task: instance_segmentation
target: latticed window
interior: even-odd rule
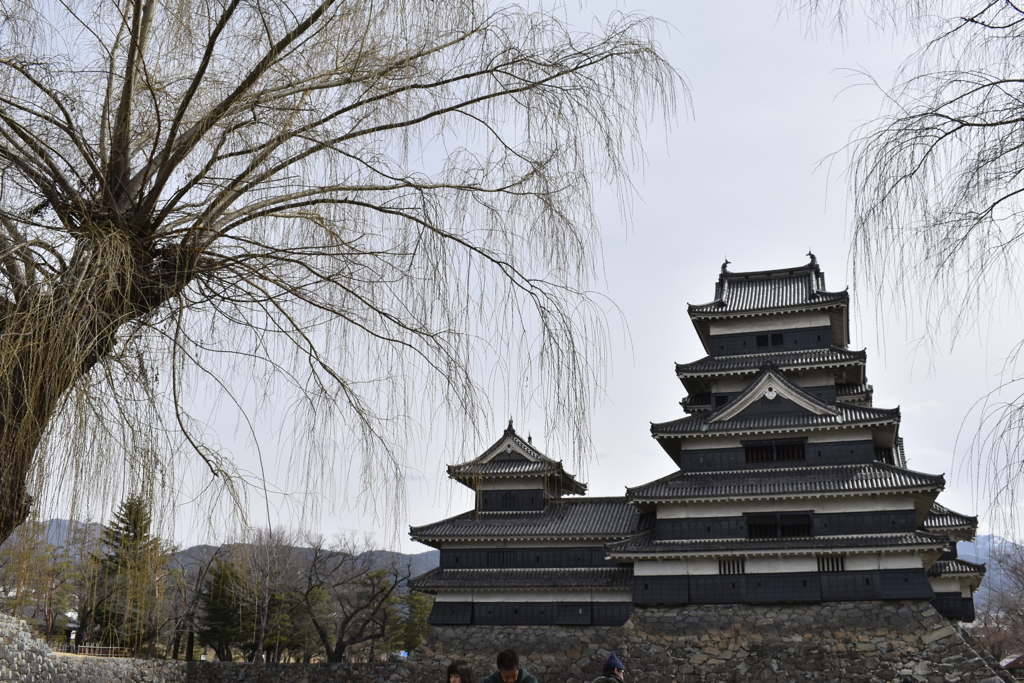
[[[778,533],[777,530],[777,519],[775,515],[752,515],[747,518],[747,522],[748,537],[752,539],[765,538],[776,538]]]
[[[779,443],[775,445],[776,460],[781,461],[800,461],[805,459],[805,444],[802,442],[791,443]]]
[[[747,463],[785,462],[802,461],[806,458],[805,442],[801,441],[775,441],[771,442],[744,443],[745,459]]]
[[[756,335],[756,347],[765,347],[769,346],[769,335]]]
[[[502,509],[507,510],[515,510],[517,507],[517,502],[515,493],[511,492],[507,492],[503,495],[502,502]]]
[[[779,522],[780,536],[785,538],[788,537],[807,537],[811,535],[811,519],[809,514],[788,514],[779,516]]]
[[[771,346],[780,346],[784,344],[784,339],[782,333],[772,333],[771,336]]]
[[[718,565],[720,575],[728,575],[745,574],[745,559],[732,559],[730,560],[719,560]]]
[[[845,571],[845,556],[820,556],[817,558],[818,570],[820,572],[840,572]]]
[[[487,567],[515,567],[515,550],[497,550],[495,551],[487,551]]]
[[[774,445],[770,444],[753,444],[745,446],[745,456],[746,462],[751,463],[772,462],[774,459]]]

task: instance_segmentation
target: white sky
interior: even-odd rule
[[[705,2],[640,0],[626,3],[589,3],[585,9],[600,18],[616,7],[651,14],[667,21],[675,30],[662,36],[664,50],[692,87],[694,111],[670,132],[653,131],[647,144],[649,166],[634,178],[641,197],[635,203],[631,229],[623,225],[614,202],[603,206],[607,292],[626,317],[630,343],[616,346],[606,400],[596,414],[594,436],[598,456],[586,473],[591,495],[622,495],[626,486],[635,486],[672,472],[675,466],[649,434],[649,424],[683,416],[678,403],[685,393],[675,376],[673,363],[694,361],[705,354],[686,315],[686,304],[710,301],[722,260],[727,256],[734,272],[805,264],[808,247],[816,253],[832,291],[849,285],[846,192],[842,172],[846,157],[840,152],[830,171],[817,163],[841,149],[857,126],[873,119],[880,109],[882,94],[849,72],[862,69],[887,85],[909,49],[891,37],[854,29],[842,40],[808,37],[797,18],[779,15],[773,3],[761,1]],[[852,310],[852,347],[868,350],[868,378],[875,388],[875,406],[903,408],[902,430],[911,469],[946,474],[948,485],[939,502],[964,513],[986,515],[986,503],[973,497],[974,485],[955,446],[960,428],[974,402],[997,383],[1001,359],[1020,335],[1020,321],[959,344],[951,353],[933,358],[914,352],[914,330],[898,320],[876,315],[871,305]],[[437,456],[408,478],[409,513],[400,525],[427,523],[472,507],[471,491],[443,478],[443,464]],[[382,522],[351,512],[325,516],[320,527],[327,536],[350,530],[373,533],[383,541]],[[516,415],[516,429],[553,457],[570,461],[569,454],[550,451],[543,442],[543,415]],[[509,415],[496,413],[481,448],[499,437]],[[406,553],[427,550],[402,534],[401,547]]]

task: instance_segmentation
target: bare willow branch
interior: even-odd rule
[[[657,21],[618,13],[595,33],[575,33],[558,15],[507,4],[493,10],[477,0],[124,0],[0,0],[0,541],[25,518],[32,499],[67,486],[109,501],[148,475],[170,491],[209,475],[241,507],[249,484],[268,491],[260,441],[272,436],[307,509],[325,496],[343,503],[350,470],[358,473],[359,490],[390,493],[364,498],[370,510],[398,521],[410,441],[420,414],[441,420],[453,440],[470,437],[487,408],[487,381],[496,362],[510,374],[502,382],[515,387],[522,372],[541,390],[516,399],[544,405],[549,435],[579,465],[589,452],[588,424],[607,344],[602,307],[593,294],[600,255],[593,192],[607,184],[629,196],[628,174],[644,129],[655,114],[671,118],[682,82],[656,47]],[[260,472],[249,472],[223,440],[233,421],[245,427],[260,450]]]

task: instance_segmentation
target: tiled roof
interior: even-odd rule
[[[458,465],[453,465],[448,468],[451,476],[466,477],[477,475],[522,475],[552,473],[557,472],[561,464],[547,459],[537,462],[524,459],[497,459],[482,463],[474,461]]]
[[[930,475],[875,462],[856,464],[710,472],[677,473],[638,487],[627,489],[627,496],[634,501],[654,501],[701,500],[734,497],[749,497],[823,494],[828,493],[865,493],[894,491],[941,490],[945,483],[943,475]]]
[[[562,539],[618,539],[641,531],[653,524],[653,515],[643,515],[624,497],[608,498],[588,498],[548,501],[544,510],[535,512],[481,512],[471,511],[428,525],[410,528],[411,537],[422,542],[462,540]]]
[[[716,285],[715,298],[712,302],[700,305],[690,305],[688,309],[691,317],[710,314],[735,313],[804,307],[812,305],[843,304],[848,303],[849,297],[847,292],[825,292],[824,276],[813,259],[809,264],[796,268],[777,270],[732,273],[724,268]]]
[[[683,398],[680,404],[687,412],[698,410],[705,410],[711,408],[712,398],[710,393],[702,393],[700,394],[689,394]]]
[[[911,546],[942,546],[948,541],[944,536],[922,532],[911,532],[895,534],[880,534],[849,536],[823,536],[795,538],[749,539],[713,539],[656,541],[652,531],[618,542],[610,543],[606,546],[611,556],[659,554],[703,554],[725,552],[768,552],[780,550],[806,550],[904,547]]]
[[[978,518],[964,515],[960,513],[950,510],[937,503],[934,503],[924,519],[923,526],[928,529],[946,529],[965,528],[976,529],[978,525]]]
[[[701,413],[665,423],[656,423],[651,425],[651,432],[655,437],[695,434],[705,434],[709,435],[723,433],[768,431],[780,429],[809,428],[817,427],[861,425],[884,423],[898,423],[900,416],[899,409],[884,409],[837,402],[829,405],[839,410],[839,415],[819,415],[808,413],[789,415],[764,415],[741,417],[715,422],[708,422],[709,413]]]
[[[976,575],[984,575],[986,571],[985,565],[973,563],[962,559],[954,559],[952,560],[939,560],[933,563],[928,570],[927,574],[934,577],[963,574]]]
[[[591,567],[587,568],[521,568],[457,569],[437,568],[409,581],[410,587],[425,591],[432,591],[440,589],[503,590],[519,588],[558,590],[572,589],[581,590],[618,590],[632,588],[633,567]]]
[[[839,367],[851,365],[863,365],[866,361],[866,350],[854,351],[831,346],[824,349],[811,349],[792,351],[732,356],[709,356],[690,363],[676,365],[676,373],[678,377],[702,376],[726,374],[750,374],[758,372],[764,364],[770,363],[782,370],[789,370],[809,368]]]
[[[866,383],[862,383],[858,384],[840,384],[836,385],[836,389],[837,397],[841,398],[845,397],[865,395],[870,396],[873,392],[873,385]]]
[[[511,477],[548,475],[557,476],[560,480],[562,490],[567,493],[583,495],[586,491],[586,484],[578,481],[570,473],[566,472],[561,462],[549,458],[536,449],[529,440],[524,440],[516,433],[510,420],[508,426],[501,437],[479,456],[468,462],[448,466],[447,470],[450,477],[472,488],[476,487],[479,478],[496,476]]]

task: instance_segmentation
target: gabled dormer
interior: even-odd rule
[[[565,470],[561,462],[550,459],[533,446],[531,438],[523,439],[516,433],[511,420],[505,432],[493,445],[476,458],[468,462],[448,467],[448,476],[477,492],[476,508],[478,512],[499,512],[543,510],[547,501],[560,499],[562,495],[583,495],[586,491],[586,484],[578,481]]]

